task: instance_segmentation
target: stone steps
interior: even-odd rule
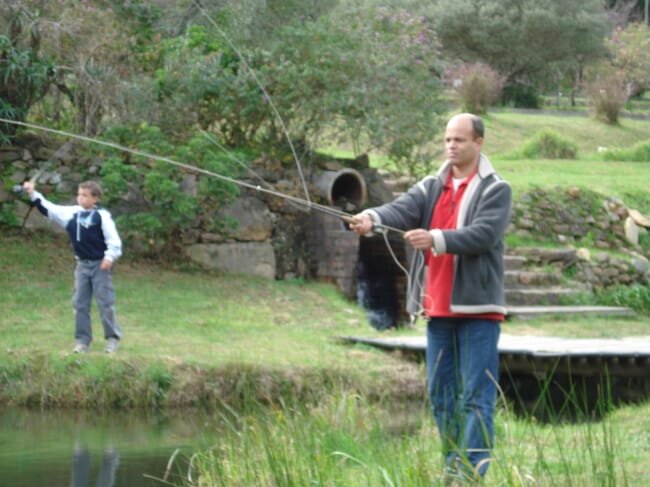
[[[504,279],[506,302],[510,318],[529,319],[538,316],[563,316],[591,314],[601,316],[633,316],[634,312],[627,308],[619,307],[562,305],[575,299],[587,291],[580,283],[563,284],[564,281],[560,272],[551,267],[549,271],[543,262],[567,262],[568,257],[564,251],[552,253],[547,260],[509,254],[504,257]],[[540,249],[539,253],[549,254],[548,249]],[[529,263],[534,267],[530,268]]]
[[[527,306],[523,305],[521,306],[508,306],[508,318],[527,319],[535,318],[540,316],[557,317],[557,318],[588,314],[590,315],[607,316],[634,317],[636,314],[630,308],[624,307],[600,306],[566,305],[555,305]]]
[[[506,270],[504,274],[504,283],[507,288],[517,288],[535,286],[558,286],[561,282],[561,276],[555,273],[535,271],[517,270]]]
[[[527,261],[527,257],[509,254],[506,254],[504,257],[504,267],[505,271],[515,271],[524,269],[524,267]]]
[[[559,286],[550,286],[546,287],[510,288],[505,289],[506,299],[506,303],[510,305],[559,305],[579,296],[581,291],[577,289],[567,288]]]
[[[504,279],[506,302],[509,306],[559,305],[569,299],[577,297],[581,291],[576,287],[563,287],[561,273],[546,270],[534,269],[529,269],[527,265],[529,261],[528,257],[507,254],[504,258]]]

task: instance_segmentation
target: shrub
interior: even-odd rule
[[[606,161],[615,161],[638,162],[650,162],[650,141],[644,141],[636,144],[630,148],[622,148],[607,150],[601,153],[602,159]]]
[[[608,123],[613,124],[617,123],[621,111],[627,102],[628,96],[628,92],[626,83],[623,74],[615,71],[609,66],[601,65],[587,73],[585,87],[585,91],[589,99],[591,108],[596,119],[603,120]]]
[[[550,130],[541,130],[530,140],[524,144],[521,150],[521,156],[528,159],[576,159],[577,155],[577,144],[562,137],[558,134]]]
[[[460,99],[463,111],[479,114],[487,113],[488,109],[500,96],[505,84],[506,78],[502,76],[488,65],[483,63],[477,62],[478,63],[463,64],[448,74],[450,84],[454,89]]]
[[[137,252],[147,255],[173,255],[186,232],[201,231],[215,232],[222,231],[227,227],[227,223],[216,218],[215,213],[220,207],[229,202],[236,196],[238,189],[234,184],[219,178],[200,175],[191,178],[186,171],[180,170],[175,166],[158,160],[146,160],[139,156],[134,157],[127,154],[117,154],[112,151],[106,157],[101,173],[107,200],[106,205],[116,213],[121,235]],[[196,167],[228,178],[238,176],[241,169],[233,163],[234,153],[215,153],[211,142],[205,137],[197,137],[190,140],[184,145],[173,147],[158,128],[142,124],[138,126],[121,126],[108,131],[104,136],[114,142],[178,161],[189,161]],[[125,206],[124,201],[132,203]]]
[[[622,306],[630,308],[639,313],[646,315],[650,315],[650,287],[646,285],[636,285],[634,286],[623,286],[611,289],[604,290],[597,294],[597,299],[600,304],[612,306]]]
[[[542,104],[541,97],[535,87],[520,83],[512,83],[505,86],[503,90],[502,103],[507,106],[512,106],[516,108],[525,108],[536,109],[540,108]]]

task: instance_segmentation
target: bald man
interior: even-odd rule
[[[435,175],[426,177],[393,202],[364,211],[352,217],[350,228],[361,235],[370,235],[382,225],[405,230],[404,238],[416,251],[410,264],[407,309],[411,316],[424,315],[427,320],[427,380],[432,412],[444,447],[445,475],[451,479],[478,480],[484,476],[490,463],[494,437],[493,420],[497,394],[499,357],[497,347],[501,324],[506,314],[503,277],[504,238],[512,207],[512,193],[510,185],[498,176],[490,161],[481,151],[484,139],[484,124],[480,117],[466,112],[450,118],[445,131],[446,161]]]

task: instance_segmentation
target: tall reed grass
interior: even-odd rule
[[[226,408],[222,414],[222,422],[226,427],[219,443],[194,455],[187,470],[182,472],[181,486],[255,486],[264,487],[287,486],[395,486],[412,487],[446,485],[441,445],[426,403],[419,404],[407,409],[395,410],[386,404],[370,403],[359,395],[341,394],[329,396],[319,404],[298,408],[276,407],[245,415]],[[605,412],[598,420],[582,411],[580,394],[574,391],[566,401],[577,408],[569,421],[562,415],[550,416],[543,422],[530,415],[516,415],[503,396],[496,416],[496,444],[491,465],[483,484],[490,486],[621,486],[646,485],[650,478],[645,472],[627,468],[628,449],[635,447]],[[605,411],[612,410],[605,394],[596,407]]]

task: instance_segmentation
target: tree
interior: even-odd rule
[[[276,30],[263,48],[247,48],[238,45],[239,53],[233,50],[232,36],[225,40],[221,32],[209,32],[199,26],[191,26],[185,35],[163,42],[164,68],[157,73],[157,90],[160,101],[168,107],[174,106],[173,116],[191,118],[205,130],[215,131],[230,146],[246,145],[277,154],[286,153],[286,138],[307,149],[316,147],[324,136],[343,137],[352,142],[356,154],[380,148],[412,172],[431,160],[427,144],[437,127],[436,116],[445,108],[439,98],[441,69],[438,65],[439,53],[435,37],[423,20],[402,10],[368,8],[345,15],[326,15],[313,20],[299,19]],[[231,29],[224,14],[224,30]]]
[[[48,3],[49,21],[41,23],[40,30],[47,41],[47,53],[58,63],[55,85],[68,99],[75,111],[76,130],[87,135],[94,135],[100,132],[102,119],[106,114],[113,115],[119,110],[121,92],[138,68],[134,53],[138,45],[138,34],[132,32],[150,20],[134,14],[147,2],[140,1],[128,2],[118,2],[107,0],[94,2],[90,4],[71,0],[56,0]],[[121,5],[129,3],[127,10]]]
[[[53,95],[44,113],[38,116],[60,120],[64,112],[69,118],[71,106],[76,131],[88,135],[98,134],[104,114],[114,116],[119,106],[121,89],[138,68],[137,50],[141,45],[141,38],[148,34],[147,25],[155,16],[156,11],[147,0],[120,1],[116,0],[98,0],[94,2],[80,2],[73,0],[53,0],[46,2],[35,0],[16,0],[0,7],[8,34],[0,38],[0,55],[4,61],[0,67],[3,73],[4,92],[2,97],[5,112],[9,100],[19,116],[26,116],[27,111],[47,94]],[[53,85],[58,90],[54,93],[48,91]]]
[[[443,51],[446,56],[468,62],[481,61],[489,65],[507,78],[505,97],[514,97],[514,104],[535,104],[535,94],[547,86],[556,85],[558,70],[564,76],[572,66],[581,67],[604,54],[603,42],[607,32],[607,26],[604,8],[599,0],[439,0],[429,13],[435,29],[443,45]],[[520,101],[516,97],[518,92],[524,95]]]
[[[344,10],[316,21],[294,24],[277,44],[274,58],[284,60],[279,73],[295,70],[295,79],[285,78],[279,94],[285,96],[292,91],[295,117],[290,117],[300,130],[306,128],[305,138],[313,141],[327,134],[351,141],[356,155],[378,149],[387,154],[398,166],[412,174],[429,172],[432,156],[430,139],[441,126],[439,117],[447,108],[440,98],[442,71],[439,47],[436,37],[423,18],[403,9],[367,6],[361,9]]]
[[[0,27],[5,33],[0,36],[0,116],[17,121],[25,121],[29,109],[39,100],[44,97],[53,79],[54,70],[52,61],[41,53],[41,36],[37,28],[37,16],[19,5],[10,4],[0,7],[0,16],[5,22],[0,21]],[[16,132],[18,126],[10,124],[1,124],[0,129],[0,139],[9,140]]]
[[[633,23],[624,28],[617,28],[611,38],[607,41],[607,45],[612,55],[612,65],[620,71],[626,82],[628,96],[638,96],[650,88],[650,28],[640,23]]]
[[[483,114],[487,113],[489,107],[499,98],[505,82],[504,78],[492,68],[482,63],[470,63],[468,64],[463,64],[450,70],[448,76],[448,82],[455,90],[460,100],[463,111],[479,114]]]

